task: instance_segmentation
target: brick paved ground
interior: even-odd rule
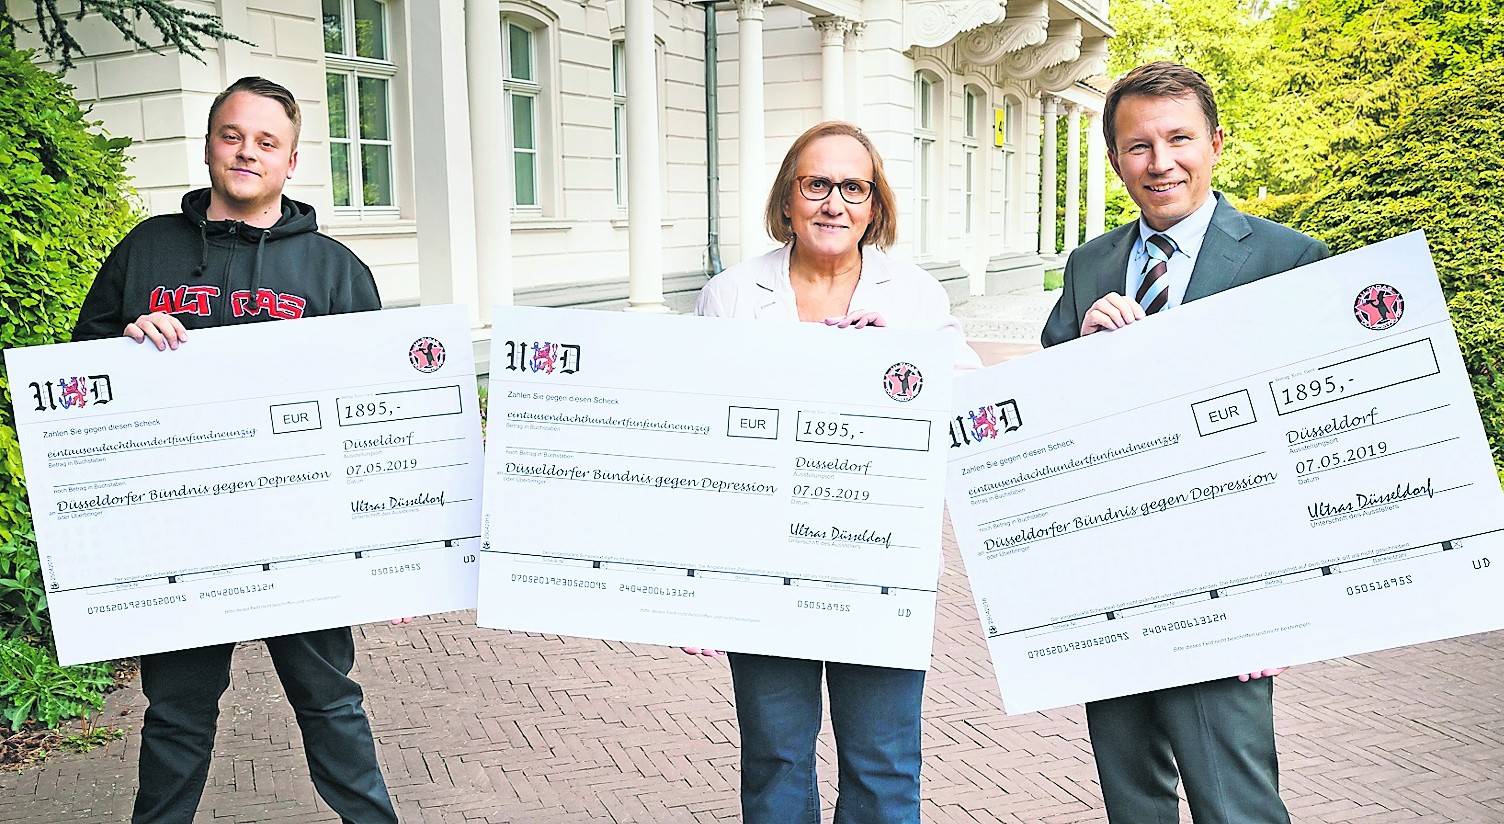
[[[737,742],[727,666],[662,648],[479,630],[468,613],[422,618],[408,627],[360,627],[358,664],[386,775],[404,822],[715,822],[736,820]],[[1297,668],[1279,678],[1277,695],[1285,796],[1299,822],[1504,822],[1504,632]],[[1011,718],[1003,715],[952,540],[947,533],[947,564],[937,622],[936,653],[926,692],[924,790],[926,821],[1071,823],[1103,820],[1080,708]],[[299,735],[263,647],[253,643],[236,652],[233,686],[224,701],[215,761],[198,821],[219,823],[336,821],[314,794],[301,756]],[[130,688],[110,697],[108,719],[127,731],[127,738],[86,756],[57,756],[40,769],[0,776],[0,822],[116,822],[129,816],[143,697]],[[828,728],[819,747],[825,766],[834,764]]]
[[[357,676],[363,683],[386,775],[404,822],[715,822],[736,820],[737,738],[727,665],[661,648],[479,630],[468,613],[423,618],[406,627],[359,627]],[[1277,701],[1285,796],[1298,822],[1504,822],[1504,632],[1297,668],[1278,679]],[[955,548],[948,531],[934,659],[926,691],[924,793],[926,821],[1072,824],[1104,820],[1080,708],[1010,718],[1003,715]],[[224,698],[215,761],[197,821],[224,824],[336,821],[314,794],[301,756],[299,735],[263,647],[252,643],[237,651],[232,688]],[[118,822],[129,816],[143,699],[135,688],[110,696],[107,719],[127,731],[127,738],[86,756],[58,756],[39,769],[0,775],[0,822]],[[828,727],[819,745],[824,767],[834,765]],[[824,798],[834,798],[833,769],[825,769]],[[990,361],[1014,351],[984,352]]]

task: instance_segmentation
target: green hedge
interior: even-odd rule
[[[124,166],[125,139],[111,139],[95,131],[64,80],[33,65],[31,53],[0,46],[0,347],[7,348],[55,342],[67,339],[83,296],[109,250],[138,218]],[[8,382],[0,366],[0,462],[6,477],[0,492],[0,544],[7,544],[30,531],[19,447],[14,433]]]
[[[112,139],[96,131],[65,81],[33,65],[31,54],[0,45],[0,347],[12,348],[67,340],[80,303],[107,253],[139,218],[124,166],[125,139]],[[5,475],[0,490],[0,720],[0,725],[18,729],[33,719],[48,727],[97,711],[112,680],[109,664],[58,667],[51,648],[51,632],[10,401],[8,379],[0,364],[0,467]]]
[[[1246,199],[1238,199],[1235,204],[1240,211],[1285,225],[1292,225],[1300,211],[1310,204],[1314,198],[1310,193],[1292,193],[1277,195],[1269,195],[1262,198]]]
[[[1504,187],[1504,61],[1495,61],[1428,91],[1415,108],[1370,148],[1351,175],[1330,186],[1295,216],[1294,225],[1343,252],[1415,229],[1424,229],[1448,303],[1497,467],[1504,478],[1504,319],[1504,212],[1497,200]]]

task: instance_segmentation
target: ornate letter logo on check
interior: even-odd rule
[[[418,371],[422,373],[433,373],[442,367],[446,359],[446,351],[444,345],[435,338],[425,336],[415,341],[410,348],[409,357],[411,365]]]
[[[1354,306],[1355,317],[1365,328],[1376,331],[1385,330],[1395,325],[1404,313],[1404,299],[1395,287],[1384,284],[1374,284],[1362,290],[1357,297]]]
[[[36,406],[35,411],[40,412],[82,408],[92,403],[101,405],[110,402],[113,398],[109,375],[95,375],[84,377],[68,377],[44,383],[29,382]]]
[[[985,406],[955,417],[949,428],[952,440],[951,449],[997,439],[1003,435],[1021,428],[1022,420],[1016,400],[1010,399]]]
[[[578,371],[581,349],[579,345],[542,342],[506,341],[505,367],[506,371],[528,372],[548,374],[573,374]]]
[[[919,370],[911,364],[904,362],[899,362],[888,368],[883,378],[884,388],[889,397],[897,401],[904,402],[912,401],[920,394],[923,384],[923,377]]]

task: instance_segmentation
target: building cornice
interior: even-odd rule
[[[1074,61],[1080,57],[1083,38],[1082,24],[1079,19],[1056,20],[1049,24],[1049,31],[1044,43],[1007,55],[1000,63],[1009,76],[1020,79],[1033,79],[1049,68]]]
[[[1029,47],[1044,44],[1049,30],[1048,0],[1011,0],[1003,20],[974,29],[963,34],[957,43],[959,56],[962,61],[973,65],[988,66],[995,64],[1008,55]]]
[[[1000,0],[911,0],[904,4],[904,39],[907,46],[937,47],[948,43],[964,32],[1001,20],[1004,14],[1004,3]]]
[[[1036,79],[1042,89],[1057,92],[1068,88],[1079,82],[1100,74],[1106,71],[1108,60],[1108,37],[1093,37],[1086,39],[1075,59],[1069,62],[1050,66],[1041,71]]]

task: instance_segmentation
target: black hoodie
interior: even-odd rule
[[[281,219],[267,230],[238,221],[212,221],[207,218],[210,190],[201,188],[182,197],[182,213],[148,218],[132,230],[110,253],[80,310],[73,340],[89,340],[118,336],[141,315],[159,311],[175,315],[187,329],[380,309],[380,300],[371,271],[351,250],[319,232],[313,207],[283,196]]]

